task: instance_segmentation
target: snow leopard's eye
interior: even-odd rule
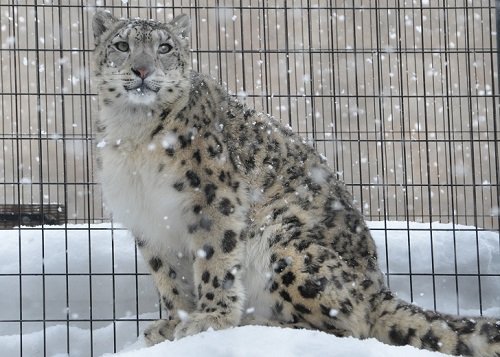
[[[114,44],[114,45],[116,49],[122,52],[127,52],[129,50],[129,46],[127,42],[121,41]]]
[[[158,49],[158,53],[163,54],[165,54],[171,51],[172,50],[172,46],[171,45],[167,43],[164,43],[160,45]]]

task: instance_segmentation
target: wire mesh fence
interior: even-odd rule
[[[155,290],[130,241],[122,248],[124,232],[111,223],[96,182],[92,116],[97,110],[96,91],[91,74],[93,41],[90,21],[97,6],[109,9],[118,17],[143,17],[167,21],[179,13],[188,13],[192,20],[192,68],[217,78],[236,96],[254,108],[272,114],[300,134],[328,159],[332,169],[342,177],[368,220],[381,222],[371,227],[380,234],[384,249],[379,252],[390,283],[409,299],[419,302],[422,293],[415,289],[424,279],[431,285],[422,304],[460,314],[476,307],[480,312],[500,305],[500,270],[490,262],[499,260],[499,166],[498,73],[495,1],[491,0],[288,0],[34,1],[0,0],[0,67],[0,111],[2,118],[0,137],[0,227],[9,228],[0,238],[11,248],[12,264],[5,264],[0,273],[0,288],[8,292],[1,294],[0,335],[20,335],[16,351],[27,356],[27,334],[42,331],[41,355],[50,354],[50,334],[62,325],[65,337],[63,350],[69,352],[83,344],[90,355],[118,349],[128,341],[127,333],[138,334],[148,320],[158,315],[157,301],[143,291]],[[449,232],[452,270],[440,270],[437,262],[442,232]],[[426,239],[429,259],[425,268],[414,267],[410,247],[419,239]],[[390,267],[390,254],[404,254],[404,269]],[[473,255],[472,267],[460,268],[462,249]],[[405,240],[408,250],[390,253],[394,238]],[[111,329],[111,341],[101,341],[96,329]],[[453,301],[441,301],[439,289],[453,290]],[[479,240],[491,233],[491,245],[484,254]],[[472,293],[475,306],[467,306],[461,298]],[[76,302],[84,296],[87,306],[78,310]],[[126,333],[120,328],[124,323],[134,327]],[[84,338],[71,327],[87,331]]]

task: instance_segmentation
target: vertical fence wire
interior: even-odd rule
[[[499,195],[500,166],[500,155],[499,126],[500,124],[498,118],[500,115],[500,105],[498,96],[494,96],[493,99],[494,106],[493,115],[493,133],[495,145],[494,146],[494,155],[493,157],[497,159],[494,163],[495,169],[495,176],[497,179],[497,195]],[[500,36],[498,36],[498,31],[500,28],[500,0],[495,1],[496,8],[495,12],[496,16],[496,51],[495,55],[497,60],[497,83],[493,82],[493,93],[497,93],[500,89]],[[500,229],[500,204],[497,208],[497,229]],[[494,63],[492,60],[490,70],[494,74]],[[490,47],[493,48],[493,35],[490,38]],[[490,28],[493,28],[491,19],[490,21]],[[496,91],[495,88],[495,84],[497,84]],[[499,203],[497,199],[497,204]]]

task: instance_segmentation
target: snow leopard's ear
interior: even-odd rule
[[[184,14],[182,14],[177,16],[169,23],[170,27],[174,34],[182,38],[187,38],[190,36],[191,30],[191,21],[188,15]]]
[[[106,32],[112,25],[118,21],[118,19],[114,17],[109,11],[98,10],[93,17],[93,21],[92,25],[94,34],[94,37],[96,45],[99,44],[102,34]]]

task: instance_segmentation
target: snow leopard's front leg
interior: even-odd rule
[[[176,327],[174,334],[175,338],[180,338],[198,333],[211,328],[217,330],[239,325],[241,319],[244,302],[244,289],[241,280],[241,264],[243,260],[244,242],[241,238],[241,233],[245,225],[245,211],[243,207],[237,204],[238,198],[233,190],[226,187],[220,186],[215,190],[211,183],[204,184],[195,193],[196,198],[192,209],[195,214],[188,228],[192,250],[194,254],[193,277],[194,287],[197,297],[196,309]]]
[[[211,328],[218,330],[239,325],[241,319],[244,301],[244,291],[240,275],[243,245],[239,238],[241,232],[230,224],[221,222],[212,228],[211,234],[202,233],[195,240],[199,242],[196,247],[196,257],[194,265],[194,282],[198,297],[196,310],[192,313],[175,328],[174,335],[176,339],[195,334]]]
[[[159,294],[162,307],[166,314],[164,318],[156,321],[149,326],[144,332],[145,341],[150,346],[164,341],[174,339],[174,329],[180,322],[180,317],[194,310],[195,306],[194,299],[189,286],[182,282],[181,273],[177,270],[181,264],[180,260],[187,259],[179,256],[167,259],[165,255],[160,255],[154,250],[149,248],[146,242],[136,237],[136,242],[144,259],[149,266],[150,271]]]

